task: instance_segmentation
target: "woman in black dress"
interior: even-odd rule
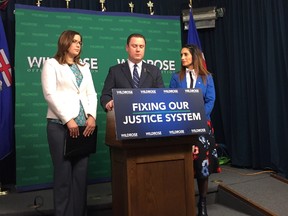
[[[210,115],[214,106],[215,98],[215,91],[213,79],[211,73],[206,68],[204,64],[204,59],[201,51],[196,45],[184,45],[181,50],[181,70],[178,72],[173,74],[169,86],[171,88],[198,88],[202,90],[206,117],[209,130],[208,134],[198,136],[197,142],[193,143],[193,151],[194,171],[198,186],[199,193],[198,212],[198,216],[207,216],[206,199],[208,188],[208,178],[211,173],[220,172],[216,148],[215,147],[214,131],[212,125]]]

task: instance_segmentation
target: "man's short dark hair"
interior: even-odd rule
[[[127,39],[127,44],[128,46],[132,37],[143,38],[146,45],[146,40],[144,36],[142,34],[136,33],[132,33],[134,34],[129,35]]]

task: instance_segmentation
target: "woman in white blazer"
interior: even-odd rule
[[[43,93],[48,105],[47,118],[47,135],[50,152],[54,168],[54,202],[55,216],[81,216],[86,214],[87,184],[86,185],[87,178],[88,156],[81,156],[71,159],[64,158],[64,151],[65,137],[68,132],[71,137],[79,137],[79,126],[85,126],[83,136],[89,136],[94,132],[96,125],[97,97],[88,63],[87,65],[80,62],[80,55],[82,47],[82,37],[78,32],[67,30],[62,33],[58,40],[58,50],[54,57],[45,61],[42,71],[41,78]]]

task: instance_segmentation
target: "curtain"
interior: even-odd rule
[[[216,126],[215,133],[222,127],[218,141],[224,142],[228,149],[233,165],[243,167],[251,167],[257,169],[272,169],[281,173],[288,177],[288,162],[286,154],[288,150],[288,139],[287,130],[288,92],[286,88],[288,80],[288,48],[287,13],[288,5],[287,1],[259,0],[252,1],[248,0],[235,1],[219,0],[217,6],[226,8],[225,16],[217,20],[215,29],[208,31],[202,31],[200,34],[207,63],[216,81],[217,103],[213,115]]]

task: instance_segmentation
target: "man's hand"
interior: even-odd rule
[[[110,100],[106,105],[105,107],[107,111],[111,111],[113,109],[114,105],[114,104],[113,100]]]

